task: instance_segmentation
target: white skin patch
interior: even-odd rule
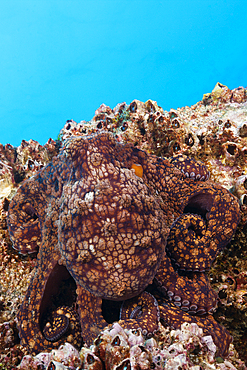
[[[89,203],[93,202],[94,198],[94,192],[89,192],[87,193],[86,193],[84,198],[85,202],[89,202]]]
[[[95,249],[93,244],[90,244],[89,247],[90,251],[94,254],[95,253]]]

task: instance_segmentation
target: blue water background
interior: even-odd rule
[[[241,0],[186,0],[166,0],[58,0],[1,0],[0,15],[0,143],[19,145],[22,139],[28,140],[32,138],[43,144],[51,137],[55,139],[67,119],[82,120],[90,120],[99,106],[104,103],[112,108],[118,103],[125,101],[129,104],[134,98],[144,101],[150,98],[167,110],[193,104],[200,100],[204,93],[210,92],[218,81],[232,89],[239,86],[247,86],[247,0]]]

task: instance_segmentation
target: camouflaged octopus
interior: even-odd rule
[[[208,171],[204,165],[184,156],[173,157],[170,161],[139,150],[130,144],[119,143],[112,133],[101,132],[93,135],[74,137],[67,141],[57,157],[33,177],[24,182],[11,201],[8,217],[9,232],[15,248],[22,254],[37,252],[37,263],[26,295],[17,315],[19,335],[22,343],[33,353],[56,347],[67,340],[79,348],[82,339],[89,345],[107,323],[103,308],[108,304],[121,301],[120,316],[122,325],[127,328],[141,328],[143,335],[149,335],[157,331],[159,322],[178,328],[184,321],[195,322],[208,334],[212,335],[222,356],[226,356],[231,339],[229,333],[213,319],[212,313],[217,305],[217,295],[211,288],[205,273],[210,267],[216,256],[232,238],[239,221],[239,207],[235,197],[222,187],[208,180]]]

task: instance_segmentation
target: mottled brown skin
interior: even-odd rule
[[[36,269],[17,317],[21,343],[34,353],[56,347],[65,341],[69,341],[76,346],[80,345],[77,325],[68,325],[68,320],[52,315],[59,307],[52,308],[51,297],[58,295],[58,287],[73,277],[76,284],[76,304],[74,309],[78,312],[83,340],[90,344],[107,323],[102,314],[102,299],[121,301],[128,300],[122,307],[122,316],[127,327],[141,327],[144,333],[150,333],[156,330],[159,319],[159,310],[153,297],[144,291],[152,281],[158,287],[164,300],[169,300],[179,308],[168,318],[177,325],[183,322],[184,315],[207,314],[215,308],[217,300],[203,272],[210,267],[218,252],[228,243],[235,231],[239,220],[239,206],[234,197],[225,189],[209,181],[196,181],[198,173],[206,173],[206,169],[195,162],[186,160],[186,172],[189,166],[196,176],[189,177],[168,160],[150,155],[131,146],[118,143],[112,134],[103,132],[96,135],[72,138],[65,145],[58,156],[35,176],[24,183],[17,192],[10,205],[8,220],[9,232],[15,248],[24,254],[38,252]],[[176,269],[179,265],[180,269],[193,271],[193,277],[180,276]],[[60,325],[60,333],[49,320],[49,308],[53,319]],[[221,340],[226,348],[229,341],[229,335],[226,331]],[[214,320],[211,328],[217,333],[218,325]],[[166,254],[166,242],[170,259]]]

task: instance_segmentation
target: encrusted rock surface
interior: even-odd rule
[[[43,352],[33,357],[29,355],[24,356],[18,368],[22,370],[35,369],[64,369],[119,370],[128,369],[145,370],[149,369],[164,370],[186,369],[197,370],[203,369],[228,370],[242,370],[246,369],[244,364],[239,358],[232,347],[228,359],[215,358],[216,348],[211,336],[204,336],[202,330],[195,324],[184,323],[179,330],[166,329],[161,325],[155,337],[145,339],[140,332],[131,330],[125,330],[117,323],[114,324],[106,328],[98,337],[90,348],[82,347],[79,353],[71,344],[66,343],[57,350],[53,350],[48,353]]]
[[[15,315],[27,289],[35,262],[35,256],[23,257],[12,249],[7,230],[6,217],[9,201],[23,180],[31,176],[50,161],[69,136],[89,134],[104,129],[115,133],[119,141],[134,143],[137,147],[160,156],[169,158],[175,154],[184,154],[203,161],[211,172],[211,179],[233,192],[239,199],[241,207],[241,221],[236,234],[230,245],[218,256],[214,265],[209,274],[212,285],[218,294],[220,301],[215,317],[221,323],[227,327],[234,339],[234,346],[238,350],[241,359],[247,361],[247,352],[245,344],[247,340],[247,258],[246,227],[247,217],[247,89],[242,87],[231,90],[218,82],[211,94],[205,94],[201,101],[192,106],[166,112],[153,101],[149,100],[145,103],[135,100],[129,106],[125,103],[119,104],[113,109],[102,104],[90,122],[67,121],[60,133],[57,141],[50,140],[43,146],[32,140],[23,143],[16,149],[9,144],[0,146],[0,316],[1,331],[0,336],[0,368],[12,369],[17,366],[24,354],[28,355],[18,343],[18,337],[15,325]],[[223,362],[219,359],[208,361],[210,349],[206,349],[206,363],[196,363],[187,352],[178,358],[182,361],[189,356],[190,363],[185,368],[199,370],[200,366],[207,369],[245,369],[244,365],[238,358],[233,346],[229,358]],[[46,368],[80,368],[85,358],[93,362],[83,368],[100,369],[102,365],[94,357],[98,357],[99,344],[93,350],[83,349],[78,358],[78,363],[61,365],[62,359],[54,357],[53,366]],[[185,339],[168,330],[165,335],[163,328],[161,338],[154,338],[162,350],[168,334],[173,343],[184,345]],[[132,358],[141,357],[143,361],[139,368],[156,368],[150,366],[151,356],[137,344]],[[179,364],[168,367],[170,359],[166,358],[160,368],[177,369]],[[29,364],[27,368],[35,368],[35,363]],[[200,355],[196,354],[197,359],[204,353],[199,351]],[[132,361],[131,368],[136,368]]]

